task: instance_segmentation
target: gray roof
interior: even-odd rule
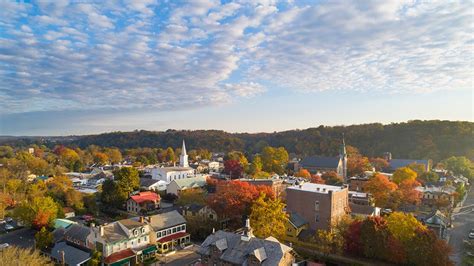
[[[191,177],[193,178],[176,179],[173,181],[171,182],[175,182],[178,186],[180,188],[189,188],[204,187],[206,184],[206,178],[204,177]]]
[[[73,266],[81,264],[89,260],[91,257],[89,253],[82,250],[66,244],[65,242],[57,242],[51,251],[51,257],[61,262],[62,258],[61,252],[64,251],[64,255],[65,263],[68,265]]]
[[[105,225],[103,225],[104,234],[103,237],[108,243],[114,243],[123,240],[128,239],[128,237],[127,233],[123,231],[118,222],[113,222],[113,223]]]
[[[404,159],[392,159],[389,161],[389,165],[390,169],[395,170],[399,168],[408,166],[408,165],[416,163],[417,164],[422,164],[424,165],[426,170],[428,170],[428,160],[422,160]]]
[[[174,210],[172,211],[154,215],[149,217],[152,220],[148,223],[155,231],[160,230],[178,225],[186,223],[185,219],[178,211]]]
[[[117,221],[119,222],[128,229],[130,230],[136,228],[141,227],[147,224],[139,222],[140,217],[132,217],[134,218],[125,219]]]
[[[289,221],[297,228],[298,228],[306,224],[307,224],[307,222],[304,218],[297,214],[298,213],[292,212],[294,213],[290,213],[289,217]]]
[[[211,247],[215,246],[220,249],[227,246],[223,251],[220,257],[221,260],[229,263],[241,265],[247,265],[249,256],[254,255],[257,259],[261,260],[261,265],[279,265],[280,262],[284,255],[292,250],[290,247],[280,243],[275,239],[271,237],[263,239],[252,237],[247,241],[241,240],[241,235],[234,233],[222,231],[221,230],[208,236],[196,253],[203,255],[209,255]]]
[[[332,168],[336,169],[339,165],[340,159],[339,157],[331,157],[313,156],[309,156],[311,157],[306,157],[298,164],[304,168],[308,167],[319,168]]]
[[[91,231],[92,230],[88,227],[81,225],[77,224],[73,224],[66,229],[65,234],[64,232],[65,237],[69,237],[73,239],[76,239],[85,243],[87,243],[87,238],[89,235]]]
[[[358,215],[372,215],[375,211],[375,207],[369,205],[365,205],[355,204],[350,202],[349,204],[351,211],[352,214]]]
[[[149,178],[140,178],[140,186],[143,187],[148,187],[153,185],[160,181],[160,180],[153,179]]]

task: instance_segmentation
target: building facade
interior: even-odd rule
[[[316,230],[321,229],[326,230],[341,217],[349,212],[348,191],[347,187],[343,187],[309,183],[303,183],[305,184],[289,187],[286,190],[287,212],[292,213],[296,213],[306,221],[307,221],[311,229]]]
[[[134,214],[146,214],[147,212],[155,210],[159,208],[160,202],[160,197],[159,195],[155,193],[150,191],[145,191],[147,192],[141,192],[135,195],[130,196],[126,203],[128,212]]]

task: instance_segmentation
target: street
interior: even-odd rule
[[[456,265],[461,265],[462,255],[463,240],[467,238],[468,233],[470,229],[474,228],[474,189],[470,189],[468,193],[467,197],[463,205],[458,211],[453,217],[453,227],[450,231],[450,236],[449,243],[453,248],[453,253],[452,258]]]
[[[189,265],[197,261],[201,257],[195,252],[199,249],[199,245],[193,245],[192,247],[178,251],[174,254],[163,257],[158,257],[160,261],[153,264],[152,265],[156,266],[161,265],[174,266]]]
[[[24,248],[32,248],[34,245],[34,234],[37,232],[33,230],[28,228],[24,228],[17,230],[13,231],[6,234],[0,235],[0,244],[7,243],[10,245],[12,245]]]

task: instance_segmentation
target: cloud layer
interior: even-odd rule
[[[0,89],[1,113],[19,113],[41,111],[124,109],[148,108],[166,110],[226,103],[237,97],[252,97],[276,87],[303,92],[315,92],[324,90],[375,91],[385,93],[418,92],[467,88],[472,87],[472,20],[470,12],[473,3],[444,1],[429,3],[390,1],[324,1],[315,5],[248,1],[225,3],[200,0],[181,5],[177,2],[159,3],[152,1],[128,1],[112,4],[53,2],[29,4],[0,1]]]

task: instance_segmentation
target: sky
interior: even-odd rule
[[[473,51],[473,1],[254,1],[160,1],[148,0],[126,1],[41,1],[28,3],[0,0],[0,135],[56,135],[91,134],[114,131],[184,129],[217,129],[232,132],[268,132],[331,125],[346,125],[377,122],[388,123],[419,119],[432,119],[473,121]]]

